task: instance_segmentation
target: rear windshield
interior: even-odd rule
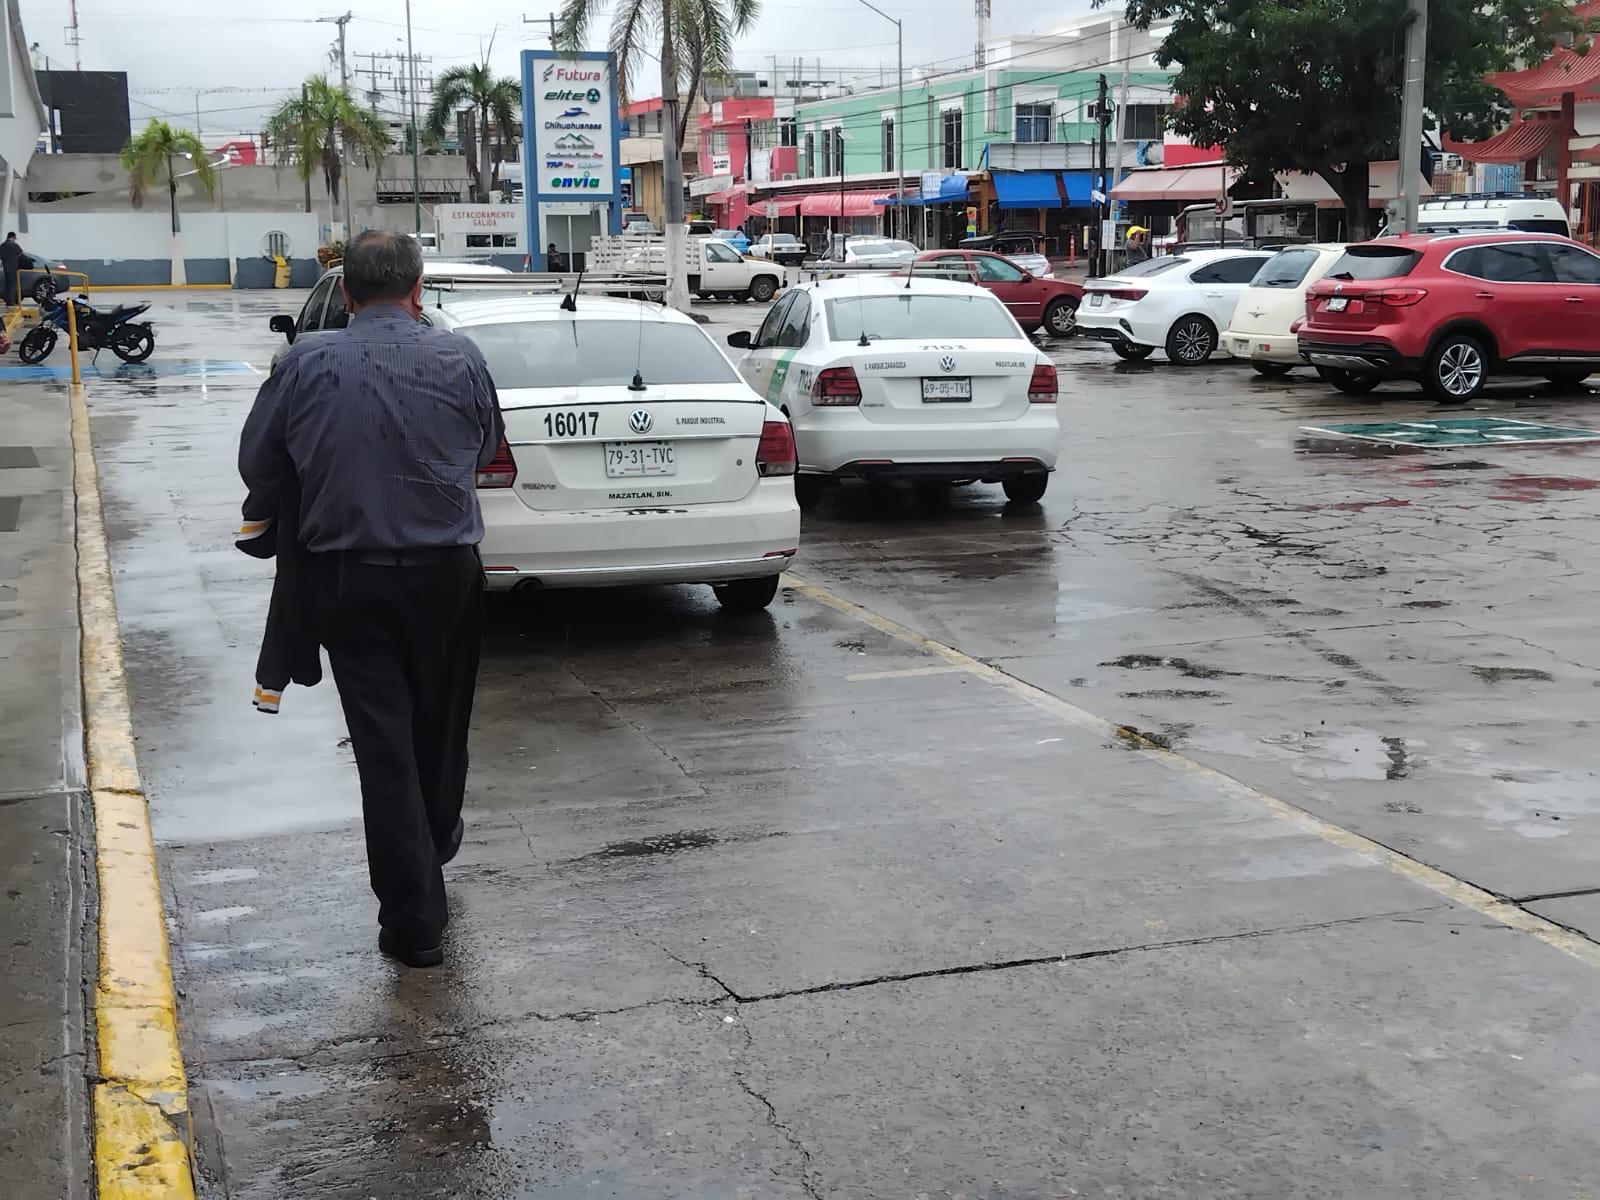
[[[1320,255],[1317,251],[1301,249],[1282,250],[1265,263],[1254,277],[1251,286],[1271,288],[1297,288]]]
[[[878,257],[904,254],[908,252],[915,253],[915,247],[908,242],[894,241],[863,241],[849,242],[849,249],[858,257]]]
[[[1119,269],[1115,273],[1116,277],[1122,279],[1147,277],[1155,275],[1176,267],[1188,264],[1191,260],[1181,255],[1156,257]]]
[[[835,341],[856,341],[865,333],[868,340],[971,338],[1014,338],[1018,336],[1014,322],[1003,305],[987,292],[969,295],[921,294],[910,292],[829,300],[825,306],[832,337]]]
[[[1420,258],[1419,252],[1387,245],[1363,245],[1350,247],[1334,264],[1325,278],[1337,280],[1375,280],[1401,277],[1409,273]]]
[[[463,327],[462,331],[482,349],[496,389],[629,385],[636,367],[646,384],[730,383],[739,379],[727,361],[699,328],[648,320],[545,320]]]
[[[777,245],[791,245],[798,244],[798,239],[795,235],[789,234],[769,235],[768,240]]]
[[[1520,219],[1509,222],[1509,228],[1520,231],[1558,234],[1562,236],[1570,236],[1570,228],[1567,221],[1558,219]]]

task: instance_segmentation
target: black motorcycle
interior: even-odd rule
[[[144,362],[153,352],[155,343],[154,328],[147,322],[136,322],[132,319],[150,308],[150,302],[118,306],[106,312],[95,309],[84,299],[68,297],[54,300],[44,310],[39,324],[29,331],[20,344],[19,357],[24,364],[36,364],[48,357],[67,328],[67,302],[74,304],[79,350],[95,351],[108,348],[122,361],[132,363]]]

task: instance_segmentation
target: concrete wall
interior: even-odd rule
[[[39,155],[34,158],[27,176],[30,215],[48,213],[127,213],[131,210],[127,175],[114,155]],[[193,177],[178,181],[180,214],[238,212],[305,213],[305,185],[291,168],[262,165],[234,167],[218,171],[216,195],[208,199]],[[412,228],[413,214],[410,198],[411,163],[408,156],[386,156],[375,166],[352,163],[350,173],[353,223],[357,230],[373,227]],[[423,193],[451,192],[456,204],[467,199],[471,172],[461,155],[425,155],[418,160],[420,188]],[[311,211],[325,240],[332,219],[342,220],[342,203],[330,214],[330,201],[319,170],[311,179]],[[165,213],[167,208],[164,190],[145,197],[143,211]],[[380,177],[395,203],[377,203]],[[34,197],[58,193],[87,193],[60,200],[42,200]],[[423,204],[423,228],[433,228],[431,205]]]
[[[173,241],[167,212],[70,213],[48,211],[31,213],[26,246],[89,276],[91,284],[170,284]],[[184,215],[179,243],[189,284],[231,282],[240,288],[273,286],[273,263],[263,254],[267,234],[280,231],[287,237],[292,286],[307,286],[319,273],[315,257],[319,232],[315,215],[289,212],[227,212]]]

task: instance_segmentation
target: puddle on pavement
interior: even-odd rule
[[[1509,476],[1494,480],[1494,486],[1500,490],[1490,495],[1489,499],[1536,503],[1545,500],[1549,493],[1580,492],[1594,490],[1600,482],[1592,478],[1552,476]]]
[[[1098,664],[1103,667],[1118,667],[1129,669],[1165,668],[1177,671],[1187,678],[1200,679],[1215,679],[1238,674],[1236,673],[1193,663],[1181,657],[1144,654],[1130,654]]]
[[[1540,669],[1520,667],[1500,667],[1470,666],[1472,673],[1485,683],[1493,684],[1502,682],[1531,681],[1550,682],[1554,678],[1551,673]]]

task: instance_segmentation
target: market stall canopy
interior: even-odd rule
[[[1560,140],[1563,132],[1559,114],[1536,113],[1528,118],[1514,121],[1505,129],[1484,140],[1475,142],[1459,142],[1446,136],[1441,143],[1443,150],[1461,155],[1466,160],[1479,163],[1504,164],[1518,164],[1540,157]]]
[[[1304,203],[1313,203],[1325,207],[1336,207],[1343,204],[1331,187],[1321,176],[1295,172],[1280,172],[1276,178],[1286,200]],[[1384,203],[1397,197],[1399,192],[1397,162],[1386,161],[1369,163],[1369,198],[1375,203]],[[1418,168],[1413,168],[1416,195],[1429,197],[1433,192]]]
[[[799,214],[806,216],[820,217],[857,216],[869,216],[874,214],[876,205],[881,204],[887,198],[878,193],[847,192],[841,197],[840,192],[811,194],[799,200]],[[841,198],[843,202],[843,212],[841,215]]]
[[[1188,203],[1216,198],[1238,180],[1238,170],[1219,162],[1173,168],[1136,168],[1112,188],[1111,196],[1123,202],[1143,203],[1173,201]]]

